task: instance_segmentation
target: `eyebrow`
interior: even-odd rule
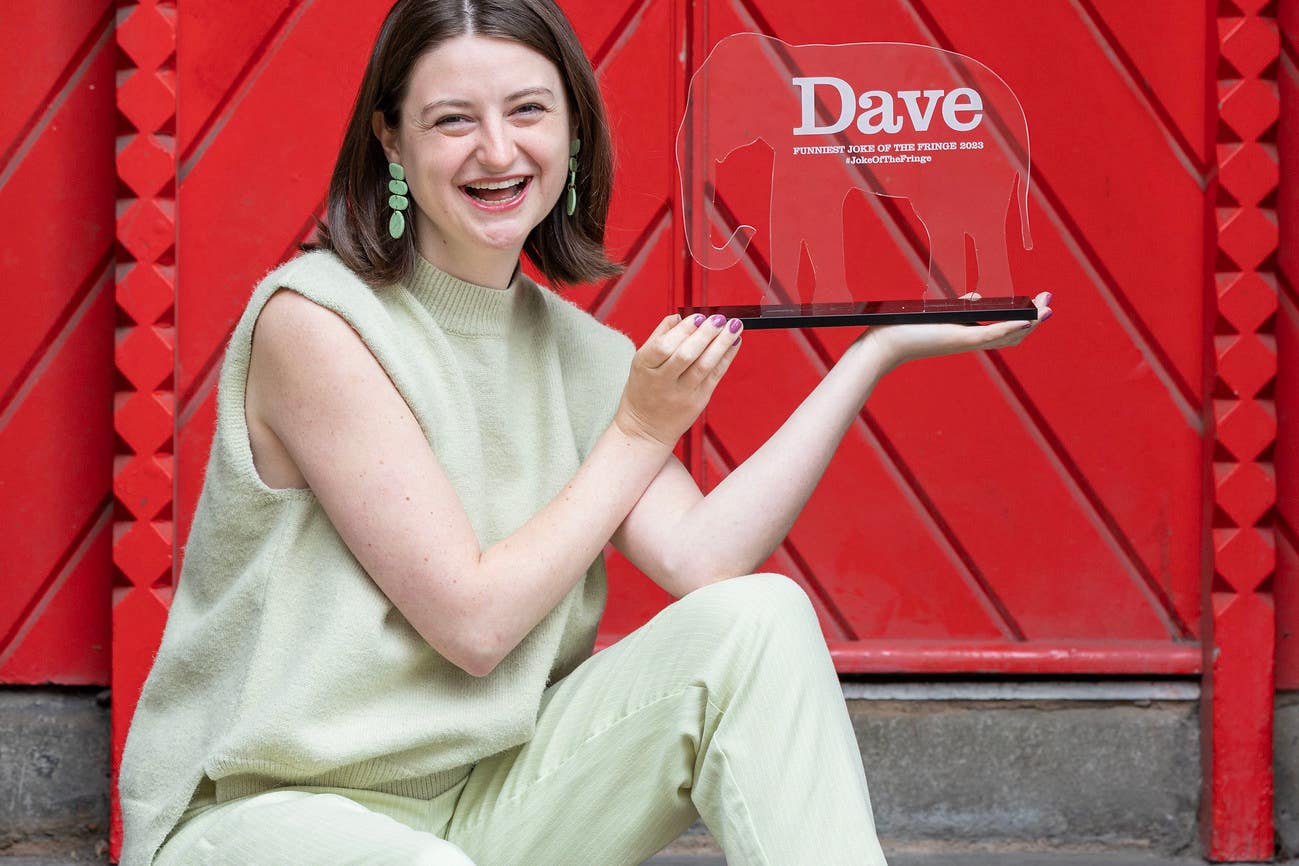
[[[462,109],[471,107],[471,103],[467,100],[455,98],[446,98],[431,102],[425,105],[420,113],[421,117],[436,109],[445,108],[457,108]],[[554,99],[554,94],[549,88],[538,86],[523,89],[510,94],[506,97],[505,102],[511,102],[531,96],[546,96]]]

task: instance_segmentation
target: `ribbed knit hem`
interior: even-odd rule
[[[216,780],[216,802],[225,802],[279,788],[314,787],[330,787],[359,789],[419,799],[431,799],[451,789],[470,773],[472,766],[452,769],[417,778],[380,782],[374,780],[386,770],[390,773],[390,764],[381,761],[361,763],[305,778],[286,778],[280,775],[243,774]]]
[[[499,335],[508,333],[513,312],[523,293],[521,289],[521,271],[517,268],[509,286],[504,289],[494,289],[466,282],[443,271],[416,253],[414,270],[405,287],[420,304],[425,307],[444,330],[465,335]]]

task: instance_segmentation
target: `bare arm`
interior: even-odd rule
[[[427,642],[448,659],[476,677],[487,675],[572,588],[669,456],[675,438],[698,414],[734,353],[704,332],[666,320],[654,336],[656,350],[639,352],[618,415],[564,489],[519,530],[483,552],[464,509],[411,412],[367,347],[343,319],[291,291],[280,291],[262,309],[254,335],[247,413],[275,433],[359,563]]]
[[[685,468],[674,459],[665,466],[613,539],[616,546],[673,596],[679,598],[708,583],[753,572],[782,542],[813,491],[846,432],[886,368],[873,346],[856,342],[776,432],[763,445],[704,497]]]
[[[753,454],[704,497],[685,468],[674,459],[668,461],[614,536],[614,543],[629,559],[673,596],[680,598],[699,586],[751,572],[764,562],[784,539],[824,473],[839,444],[882,375],[905,360],[970,350],[1003,348],[1019,344],[1038,324],[1010,322],[974,327],[955,325],[908,325],[873,328],[855,342],[784,424]],[[1050,316],[1048,294],[1037,297],[1040,313],[1039,323]]]

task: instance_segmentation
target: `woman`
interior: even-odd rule
[[[1017,344],[1032,326],[900,326],[865,333],[770,441],[705,499],[671,449],[700,413],[740,346],[739,323],[669,316],[640,347],[519,273],[521,251],[553,282],[585,281],[617,272],[602,250],[611,179],[610,147],[595,77],[568,23],[549,0],[398,0],[379,34],[335,170],[319,247],[269,274],[253,293],[222,364],[216,435],[178,586],[155,665],[140,697],[121,765],[125,864],[639,864],[702,816],[733,864],[882,864],[859,752],[816,616],[803,590],[783,576],[751,573],[782,540],[875,381],[908,358]],[[608,540],[679,600],[613,647],[590,656],[606,593],[601,551]]]

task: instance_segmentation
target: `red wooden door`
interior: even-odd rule
[[[792,575],[810,590],[843,671],[1197,672],[1199,665],[1201,502],[1205,434],[1203,268],[1206,251],[1205,41],[1208,18],[1122,4],[1081,7],[1007,2],[995,17],[985,7],[961,2],[899,3],[717,3],[694,4],[689,21],[692,70],[723,35],[762,31],[791,43],[897,41],[930,44],[975,56],[1001,75],[1024,103],[1033,149],[1030,220],[1037,248],[1014,257],[1020,293],[1052,290],[1062,317],[1015,351],[932,361],[900,369],[880,384],[785,543],[766,567]],[[691,442],[694,467],[706,488],[715,484],[761,444],[817,383],[857,331],[753,332]],[[850,281],[891,286],[922,286],[928,257],[869,196],[855,195],[844,205]],[[719,202],[763,233],[770,155],[719,171]],[[766,283],[767,259],[761,241],[729,272],[690,270],[685,292],[694,302],[744,281]],[[644,609],[622,595],[610,613],[615,632],[632,625]],[[762,85],[757,82],[753,110],[762,110]]]
[[[1278,55],[1258,3],[1166,12],[1143,3],[1006,0],[996,10],[955,0],[825,1],[813,7],[770,0],[648,0],[626,4],[565,2],[605,86],[620,168],[609,241],[629,269],[620,279],[572,291],[574,299],[639,340],[679,301],[703,301],[712,281],[762,279],[761,254],[732,272],[708,275],[686,265],[672,143],[689,75],[723,35],[744,30],[764,31],[790,42],[915,41],[969,53],[1000,73],[1022,99],[1035,145],[1030,216],[1037,246],[1014,260],[1021,290],[1051,289],[1059,317],[1014,352],[931,361],[898,370],[878,388],[771,567],[797,578],[814,598],[841,671],[1199,674],[1201,621],[1222,623],[1229,669],[1255,701],[1271,681],[1241,676],[1241,667],[1272,651],[1240,639],[1271,625],[1263,534],[1274,429],[1257,419],[1271,408],[1267,308],[1254,289],[1268,266],[1268,171],[1255,160],[1276,116],[1263,85]],[[277,0],[231,9],[226,3],[123,3],[118,18],[118,350],[115,658],[115,746],[119,747],[158,638],[206,462],[221,351],[254,283],[310,232],[366,53],[388,3],[321,3]],[[706,490],[755,450],[809,391],[854,333],[754,333],[682,454]],[[924,250],[894,241],[886,215],[864,198],[849,201],[844,219],[865,250],[848,264],[858,278],[914,279]],[[666,602],[666,596],[613,555],[605,643],[632,629]],[[1248,856],[1265,811],[1254,796],[1238,823],[1241,847],[1212,847],[1217,856]],[[764,217],[738,177],[722,190],[738,210]],[[1215,789],[1209,802],[1233,815],[1233,791]],[[1232,730],[1214,699],[1214,731]]]
[[[113,522],[113,239],[114,48],[112,2],[12,3],[0,16],[0,83],[5,107],[0,116],[0,284],[5,304],[0,351],[0,529],[0,683],[107,684],[109,675],[111,550]]]

